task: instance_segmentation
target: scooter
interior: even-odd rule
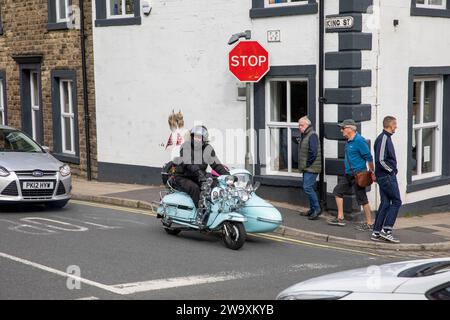
[[[233,169],[230,174],[216,177],[217,184],[213,185],[214,180],[211,176],[202,184],[199,206],[198,210],[189,195],[174,188],[171,183],[172,179],[168,178],[166,184],[168,188],[160,193],[161,200],[158,204],[157,217],[161,219],[164,229],[169,235],[177,235],[182,231],[221,232],[223,241],[226,247],[235,250],[240,249],[244,244],[248,233],[264,233],[273,231],[281,225],[282,221],[281,213],[271,204],[259,197],[255,193],[259,186],[259,182],[253,184],[253,177],[247,170],[239,169]]]

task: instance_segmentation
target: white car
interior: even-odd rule
[[[315,278],[299,283],[284,290],[277,296],[277,300],[426,300],[450,300],[450,257],[448,258],[417,260],[393,263],[345,271]]]
[[[50,207],[57,208],[61,208],[65,206],[70,199],[70,194],[72,186],[71,179],[71,170],[69,166],[59,161],[49,153],[47,148],[43,147],[24,133],[19,130],[9,127],[0,125],[0,204],[29,203],[42,203]]]

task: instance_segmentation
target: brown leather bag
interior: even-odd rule
[[[363,188],[367,187],[373,184],[372,173],[373,172],[367,171],[362,171],[364,172],[359,172],[354,175],[356,184],[360,187]]]
[[[345,150],[347,155],[346,159],[355,178],[355,182],[359,187],[364,188],[365,188],[373,184],[372,173],[373,172],[367,171],[363,171],[356,173],[354,171],[349,159],[347,152],[347,146],[345,146]]]

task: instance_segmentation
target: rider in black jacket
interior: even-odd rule
[[[175,179],[175,187],[179,190],[188,193],[191,197],[197,209],[199,207],[200,193],[202,183],[206,181],[207,177],[206,169],[208,168],[208,165],[220,175],[226,175],[230,173],[221,163],[217,157],[213,148],[208,142],[208,129],[204,126],[196,126],[191,129],[191,141],[188,141],[183,144],[180,151],[180,158],[175,161],[177,164]]]

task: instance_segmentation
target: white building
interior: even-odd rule
[[[296,135],[297,121],[300,116],[309,115],[318,131],[323,127],[327,204],[331,209],[335,204],[331,193],[343,169],[343,140],[336,123],[350,117],[361,124],[361,134],[372,143],[381,131],[383,116],[392,115],[398,118],[399,132],[393,137],[398,156],[400,189],[404,203],[403,212],[414,212],[450,209],[450,141],[446,138],[450,133],[450,102],[450,0],[324,0],[325,32],[321,34],[320,0],[147,0],[96,0],[93,8],[98,154],[99,180],[159,184],[161,167],[171,157],[165,145],[170,134],[167,118],[172,111],[182,110],[186,129],[200,122],[209,128],[213,137],[212,143],[223,162],[230,166],[243,166],[245,153],[245,138],[232,138],[245,129],[246,103],[238,94],[238,82],[228,70],[228,53],[232,47],[227,44],[230,35],[251,29],[253,40],[259,41],[270,54],[271,70],[260,82],[252,85],[251,114],[252,128],[258,132],[265,128],[265,133],[255,135],[252,141],[255,175],[263,184],[262,193],[273,199],[295,203],[300,201],[301,177],[296,171],[296,144],[289,143],[292,134]],[[353,196],[347,196],[345,203],[346,211],[358,210]],[[376,209],[379,201],[375,185],[370,193],[371,202]],[[323,37],[324,65],[321,69],[319,48]],[[319,122],[320,108],[319,97],[323,97],[323,123]],[[319,91],[322,78],[325,92]],[[147,8],[152,7],[151,13],[146,16]]]

